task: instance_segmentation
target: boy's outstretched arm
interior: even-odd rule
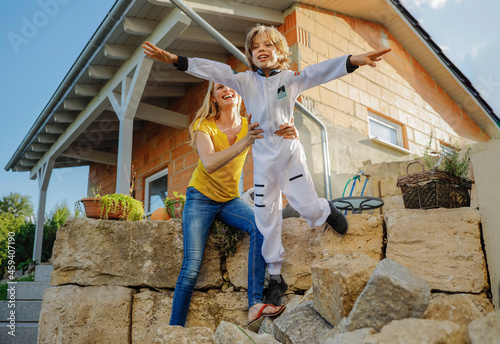
[[[391,50],[392,49],[389,48],[385,49],[381,49],[376,51],[372,51],[367,53],[358,55],[354,55],[350,57],[350,61],[352,65],[359,66],[370,65],[368,66],[376,67],[376,63],[375,62],[382,60],[382,56],[391,51]]]
[[[147,41],[142,46],[144,49],[144,53],[149,57],[164,63],[177,63],[178,61],[178,56],[174,54],[172,54],[166,51],[159,48],[153,44]]]

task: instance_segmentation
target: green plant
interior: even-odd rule
[[[178,218],[182,217],[182,211],[185,203],[186,197],[186,196],[182,194],[175,191],[173,193],[173,197],[169,197],[165,198],[164,202],[166,211],[167,211],[172,218]]]
[[[231,227],[218,220],[215,220],[210,230],[210,237],[211,241],[221,254],[222,258],[225,259],[229,254],[234,255],[236,248],[237,243],[241,241],[244,236],[244,232]]]
[[[30,258],[25,261],[19,264],[18,263],[17,269],[22,271],[23,274],[28,269],[30,264],[33,263],[37,264],[38,261],[34,261]]]
[[[470,166],[470,154],[471,146],[467,145],[465,153],[461,154],[461,150],[459,144],[449,144],[448,149],[442,148],[440,152],[433,151],[431,147],[433,135],[431,131],[428,145],[424,149],[422,159],[428,170],[440,169],[454,176],[465,178],[469,172]]]
[[[144,207],[141,201],[135,199],[130,196],[119,193],[115,193],[96,197],[96,201],[100,201],[101,218],[107,219],[109,213],[118,213],[122,210],[120,219],[128,221],[141,221],[145,213],[144,212]]]

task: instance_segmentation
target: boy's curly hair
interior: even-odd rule
[[[257,24],[249,30],[246,37],[245,48],[245,55],[247,62],[253,72],[258,71],[258,67],[254,64],[252,56],[252,47],[254,43],[255,37],[260,34],[266,34],[269,38],[276,48],[278,57],[278,65],[275,67],[282,70],[290,68],[291,59],[288,57],[291,53],[287,42],[283,34],[278,31],[275,27],[271,26],[266,26],[259,24]]]

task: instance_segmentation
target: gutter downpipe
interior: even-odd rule
[[[201,27],[234,56],[248,67],[244,54],[239,50],[230,42],[188,6],[183,3],[182,0],[169,0],[173,4]],[[331,190],[328,140],[327,131],[325,125],[313,114],[299,102],[295,100],[295,108],[314,122],[321,129],[321,138],[323,158],[324,174],[325,198],[329,200],[333,199]]]
[[[87,44],[49,101],[21,143],[5,168],[6,172],[14,166],[26,151],[31,142],[50,117],[52,113],[59,105],[66,95],[72,88],[78,79],[82,72],[84,72],[88,66],[92,57],[98,52],[101,46],[112,30],[119,21],[126,11],[136,0],[117,0],[101,24]]]

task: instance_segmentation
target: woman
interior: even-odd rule
[[[256,140],[263,138],[263,130],[258,129],[258,123],[251,123],[251,114],[248,119],[240,115],[241,98],[235,91],[221,84],[210,82],[203,104],[190,127],[191,144],[197,151],[200,158],[186,192],[186,200],[183,212],[184,253],[182,268],[175,288],[170,325],[184,326],[193,290],[198,276],[209,231],[214,220],[218,219],[230,226],[243,230],[249,234],[251,239],[249,253],[248,271],[249,329],[256,330],[265,316],[276,316],[284,310],[284,306],[263,305],[262,296],[266,267],[261,251],[263,238],[256,226],[253,209],[240,198],[238,187],[244,162],[249,148]],[[291,122],[280,127],[276,134],[288,139],[297,139],[295,128]]]

